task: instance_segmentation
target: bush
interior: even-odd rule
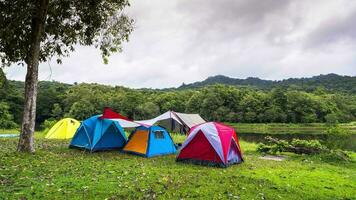
[[[337,114],[335,113],[329,113],[331,114],[327,114],[325,117],[325,119],[326,123],[331,124],[336,124],[340,121],[338,121],[339,118]]]
[[[340,136],[349,135],[350,133],[351,132],[347,129],[342,127],[337,124],[335,125],[334,125],[330,127],[326,130],[326,133],[330,135]]]
[[[350,134],[350,130],[347,129],[340,126],[336,124],[330,127],[326,130],[327,135],[327,139],[325,143],[325,144],[328,148],[335,149],[339,149],[346,145],[344,144],[348,142],[349,142],[347,138],[348,138],[351,133]]]
[[[326,148],[317,140],[307,140],[293,139],[291,143],[289,144],[295,148],[300,148],[309,149],[311,153],[323,151]]]
[[[293,139],[290,143],[284,140],[280,140],[275,138],[269,137],[264,138],[266,139],[266,143],[265,144],[261,143],[258,145],[257,151],[258,151],[262,153],[270,153],[272,154],[284,152],[291,152],[299,154],[312,154],[319,153],[325,149],[325,147],[321,145],[319,141],[317,140],[307,140]]]
[[[17,128],[18,126],[13,120],[13,115],[9,112],[10,106],[5,102],[0,102],[0,128],[9,129]]]
[[[257,151],[263,153],[268,153],[273,154],[280,153],[286,151],[286,147],[287,149],[289,145],[287,141],[283,140],[279,140],[268,136],[266,138],[265,136],[266,142],[267,143],[259,143],[257,147]]]
[[[334,161],[350,161],[352,160],[351,157],[347,151],[343,151],[343,150],[338,149],[336,150],[331,150],[326,153],[320,155],[323,160]]]
[[[51,119],[51,118],[46,120],[41,124],[41,128],[45,134],[46,133],[51,129],[49,128],[52,128],[54,126],[57,121],[58,120]]]
[[[298,154],[307,154],[311,155],[320,154],[323,159],[330,160],[334,160],[349,161],[352,159],[346,151],[339,150],[331,150],[325,146],[324,146],[317,140],[307,140],[293,139],[290,143],[284,140],[280,140],[268,136],[265,138],[267,142],[258,144],[257,149],[258,152],[266,154],[273,154],[285,152],[290,152]]]

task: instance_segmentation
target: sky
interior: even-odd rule
[[[40,64],[39,80],[52,80],[69,83],[93,82],[112,85],[119,85],[134,88],[158,88],[177,87],[183,83],[189,83],[203,80],[210,76],[221,75],[237,78],[258,77],[263,79],[278,80],[288,78],[309,77],[321,74],[335,73],[343,75],[356,75],[356,0],[248,0],[171,0],[167,1],[157,0],[131,0],[131,6],[124,11],[135,20],[135,28],[130,37],[130,41],[123,46],[123,52],[112,55],[109,59],[109,64],[104,65],[99,51],[93,47],[86,47],[78,46],[69,58],[64,58],[62,65],[56,64],[55,60]],[[25,67],[16,66],[5,69],[8,79],[17,80],[25,80]]]

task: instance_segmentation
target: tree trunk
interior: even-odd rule
[[[36,3],[36,7],[32,18],[30,46],[29,52],[26,60],[27,68],[27,72],[25,82],[25,100],[23,116],[20,136],[18,145],[17,150],[21,152],[34,152],[34,132],[35,128],[36,108],[37,91],[38,77],[38,71],[41,39],[44,29],[45,22],[49,0],[37,0]]]

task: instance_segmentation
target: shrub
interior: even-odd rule
[[[290,143],[292,147],[299,150],[300,152],[305,153],[313,154],[322,152],[323,151],[326,149],[318,140],[307,140],[293,139],[291,143]]]
[[[351,157],[347,151],[343,151],[343,150],[338,149],[336,150],[331,150],[326,153],[320,155],[323,160],[332,161],[350,161],[352,160]]]
[[[52,128],[54,126],[57,121],[53,119],[52,120],[51,118],[46,120],[41,124],[41,128],[45,134],[46,133],[51,129],[49,128]]]
[[[0,102],[0,128],[9,129],[17,128],[19,126],[12,120],[14,120],[13,115],[9,112],[10,106],[5,102]]]
[[[266,154],[273,154],[285,152],[290,152],[298,154],[320,154],[323,159],[330,160],[334,160],[349,161],[352,159],[346,151],[339,150],[334,150],[330,149],[323,145],[317,140],[307,140],[293,139],[290,143],[284,140],[280,140],[268,136],[265,138],[267,142],[258,144],[257,149],[258,152]]]
[[[329,127],[326,131],[327,134],[332,135],[338,136],[342,136],[350,134],[350,131],[347,129],[340,126],[336,124],[336,125]]]
[[[348,142],[349,142],[347,138],[348,138],[350,134],[351,134],[349,130],[340,126],[336,124],[330,127],[326,130],[327,135],[327,139],[325,143],[325,144],[328,148],[335,149],[339,149],[346,145],[344,144]]]
[[[265,136],[266,142],[267,143],[259,143],[257,149],[258,152],[265,153],[275,154],[279,152],[284,152],[289,145],[287,141],[283,140],[279,140],[268,136],[266,138]]]

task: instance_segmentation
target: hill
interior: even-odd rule
[[[257,78],[237,79],[221,76],[210,77],[205,81],[183,86],[179,88],[161,89],[134,89],[118,86],[111,86],[92,83],[68,84],[52,81],[39,81],[36,121],[37,125],[43,124],[45,120],[59,119],[65,117],[72,117],[82,121],[88,117],[102,112],[102,108],[107,106],[132,119],[149,119],[169,110],[180,112],[199,113],[205,120],[214,121],[256,123],[321,123],[350,122],[356,119],[356,91],[355,77],[346,77],[332,74],[300,79],[289,79],[281,81],[274,81],[262,80]],[[13,128],[15,122],[18,126],[21,122],[24,102],[24,82],[8,80],[0,90],[0,127]],[[270,89],[278,86],[283,86],[276,89]],[[328,90],[319,88],[321,85]],[[220,85],[213,85],[220,82]]]
[[[314,76],[309,78],[291,78],[277,81],[269,80],[265,80],[258,78],[254,77],[250,77],[245,79],[241,79],[233,78],[221,75],[213,76],[209,77],[203,81],[186,84],[181,85],[178,89],[191,89],[203,87],[208,85],[221,84],[236,86],[243,86],[254,87],[259,89],[268,90],[277,87],[281,87],[286,88],[292,86],[303,90],[310,91],[315,89],[319,87],[323,87],[328,90],[333,91],[338,91],[352,93],[356,93],[356,76],[343,76],[335,74],[329,74],[325,75]]]

